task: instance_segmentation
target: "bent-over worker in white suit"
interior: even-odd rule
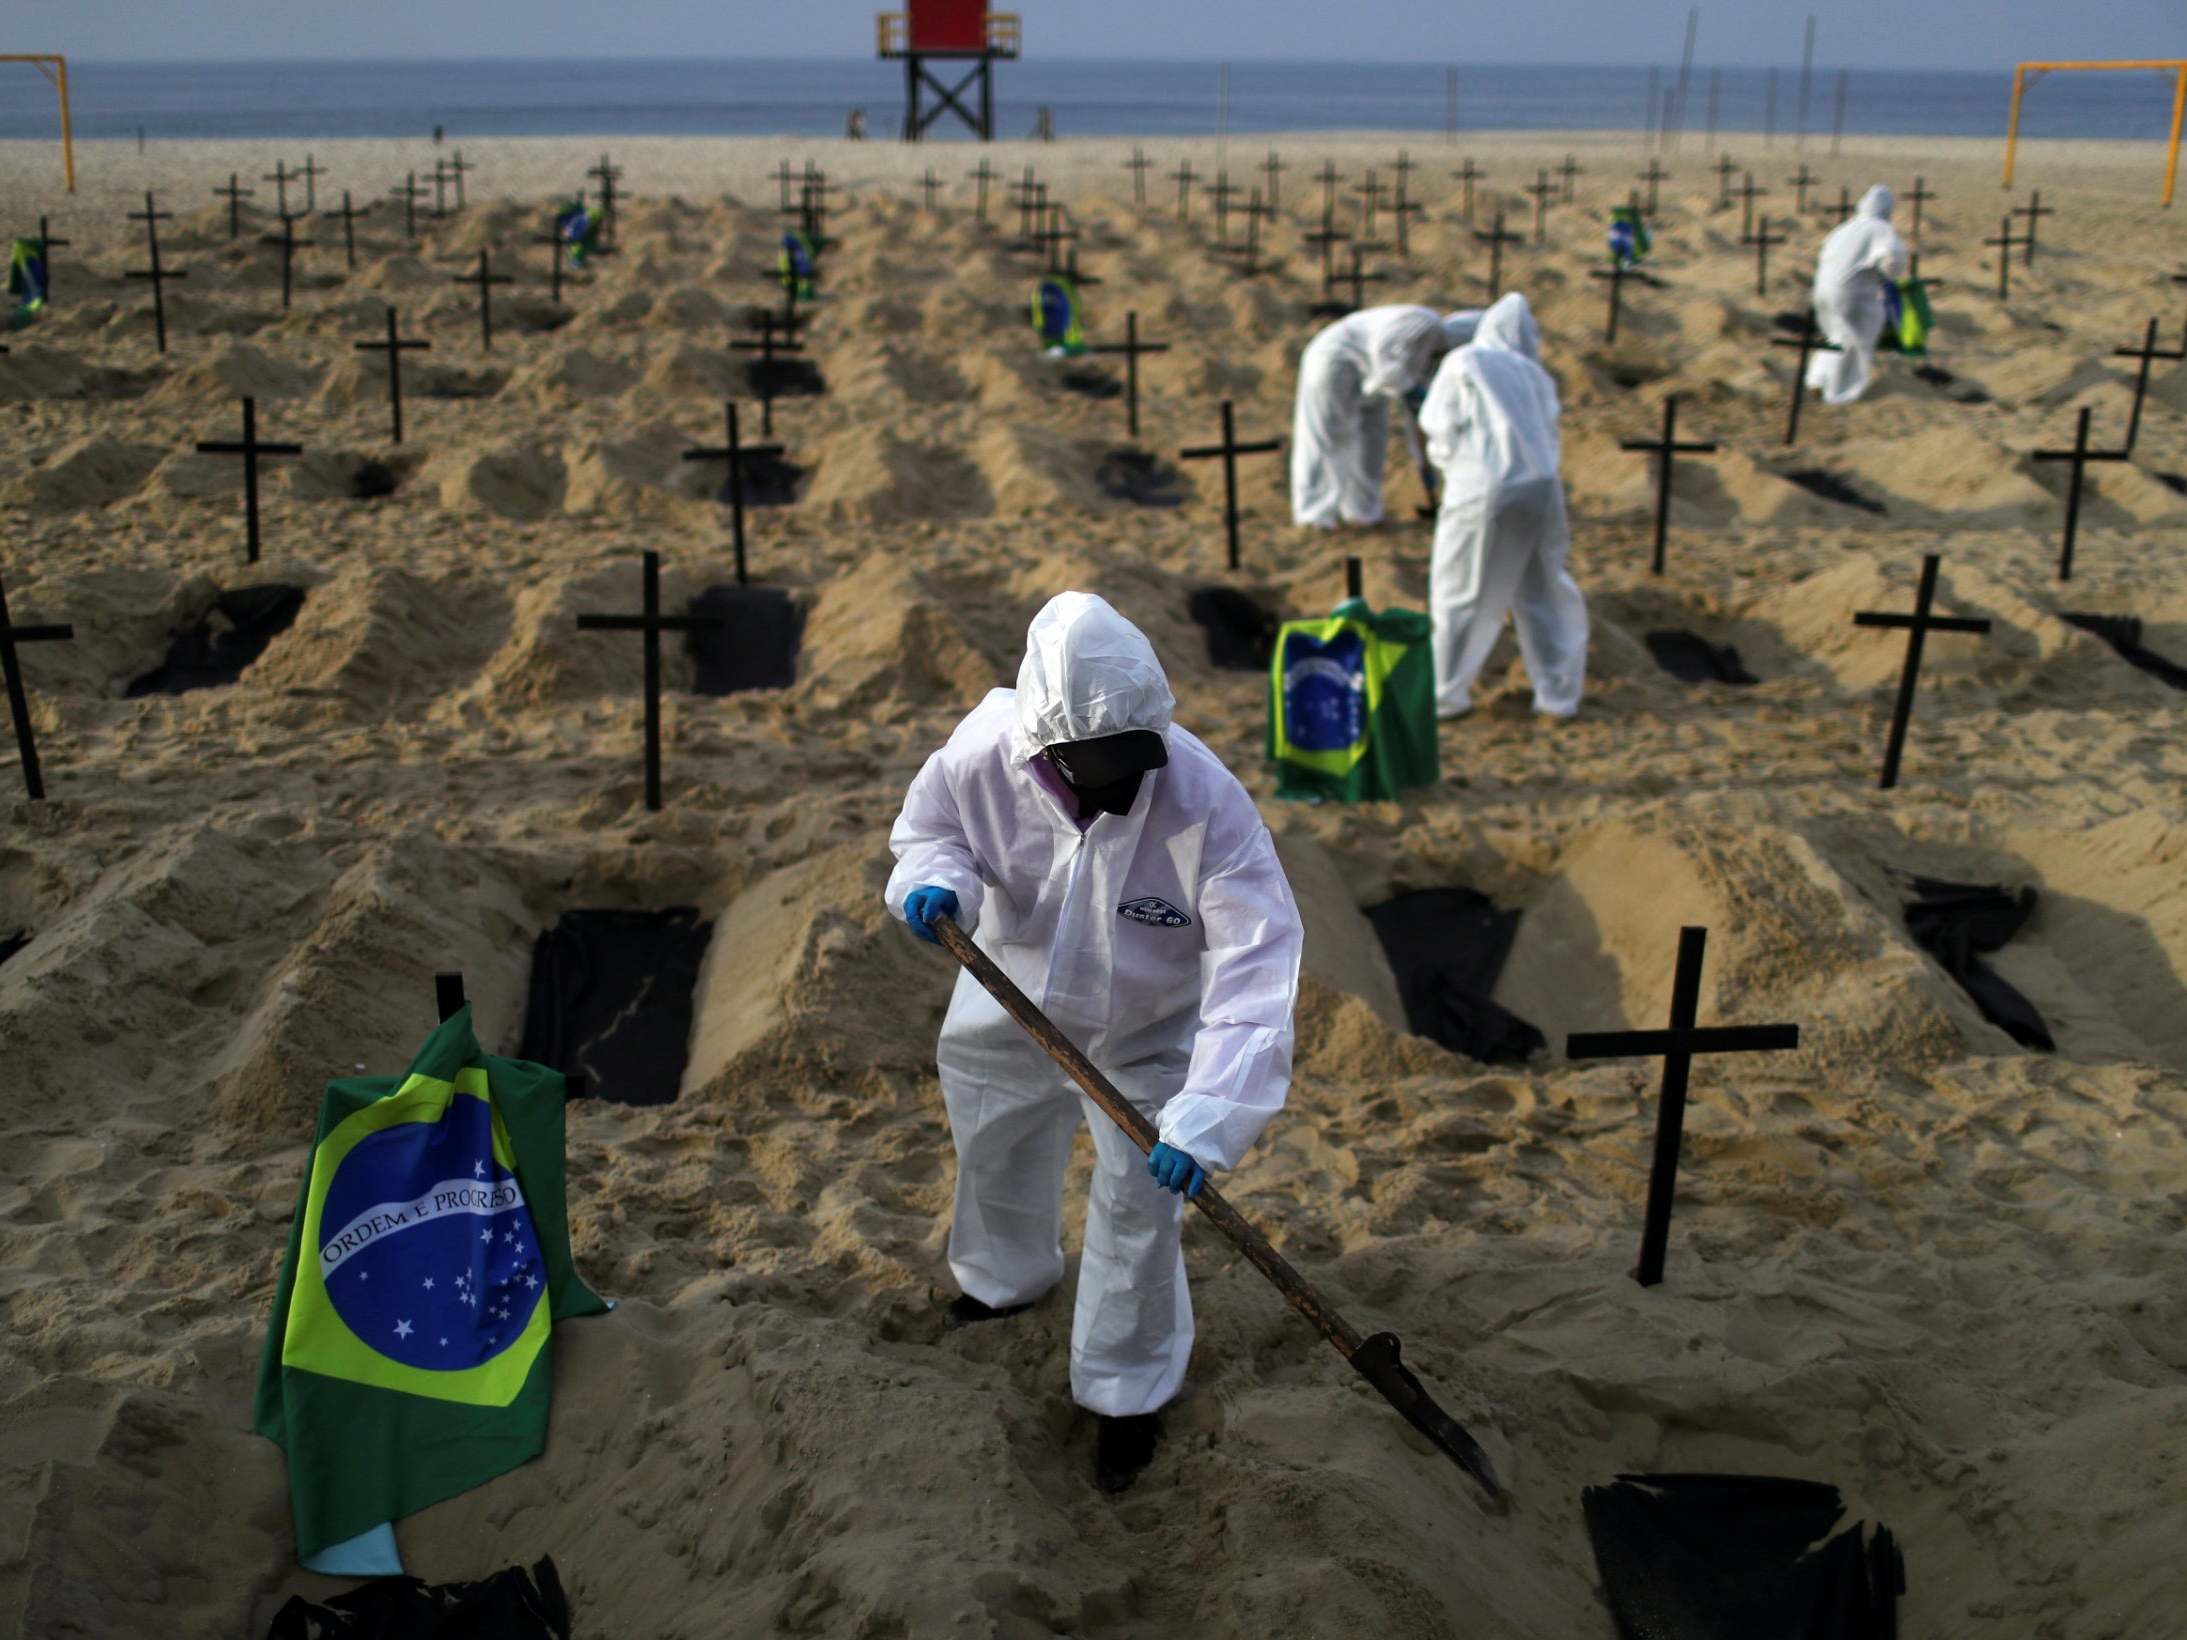
[[[1389,306],[1360,310],[1328,325],[1310,341],[1301,358],[1290,460],[1294,523],[1305,526],[1333,527],[1340,522],[1361,525],[1379,523],[1384,515],[1383,484],[1388,442],[1390,401],[1414,394],[1427,383],[1440,356],[1471,338],[1478,310],[1442,315],[1427,307]],[[1422,459],[1418,436],[1408,407],[1405,434],[1416,464]]]
[[[1827,404],[1850,404],[1862,396],[1872,376],[1879,337],[1887,319],[1887,288],[1906,275],[1909,264],[1906,244],[1888,221],[1895,202],[1891,189],[1878,184],[1866,190],[1855,214],[1828,234],[1819,253],[1812,297],[1818,331],[1840,351],[1815,353],[1809,359],[1805,387],[1820,390]]]
[[[1083,1112],[1096,1150],[1069,1355],[1073,1399],[1100,1417],[1096,1478],[1108,1491],[1124,1488],[1153,1457],[1157,1411],[1178,1393],[1195,1336],[1180,1239],[1183,1204],[1211,1171],[1235,1167],[1288,1092],[1302,926],[1270,835],[1248,793],[1204,744],[1171,721],[1174,700],[1149,640],[1100,597],[1067,591],[1035,615],[1016,689],[994,689],[915,776],[889,840],[897,861],[885,892],[889,910],[930,941],[935,917],[950,916],[1155,1125],[1161,1142],[1146,1159],[966,973],[959,974],[936,1054],[959,1165],[948,1261],[963,1293],[948,1309],[955,1326],[1009,1315],[1034,1303],[1064,1277],[1061,1198],[1068,1155]]]
[[[1432,383],[1420,419],[1430,456],[1444,476],[1431,562],[1429,599],[1439,716],[1454,717],[1470,709],[1472,688],[1509,612],[1513,618],[1538,713],[1567,718],[1577,711],[1584,681],[1588,628],[1585,600],[1565,566],[1571,538],[1560,474],[1560,407],[1555,384],[1539,361],[1540,333],[1524,295],[1509,292],[1483,314],[1473,342],[1448,354]]]

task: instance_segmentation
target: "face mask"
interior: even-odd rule
[[[1080,786],[1066,782],[1077,801],[1080,820],[1091,820],[1101,813],[1109,813],[1121,816],[1130,813],[1145,772],[1135,772],[1125,777],[1099,786]]]

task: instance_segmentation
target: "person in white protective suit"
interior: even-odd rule
[[[1537,712],[1560,719],[1576,713],[1584,683],[1588,622],[1585,599],[1564,566],[1571,541],[1560,470],[1559,398],[1554,382],[1540,363],[1540,332],[1524,295],[1505,295],[1483,314],[1473,341],[1447,355],[1430,387],[1420,418],[1431,459],[1442,473],[1442,492],[1431,559],[1429,597],[1439,716],[1452,717],[1471,709],[1471,689],[1492,650],[1507,612],[1513,617]]]
[[[1814,353],[1809,360],[1804,386],[1821,391],[1825,402],[1834,405],[1850,403],[1861,397],[1872,378],[1878,339],[1886,321],[1889,289],[1908,273],[1908,247],[1888,221],[1895,202],[1891,189],[1878,184],[1866,190],[1855,214],[1828,234],[1820,250],[1812,296],[1818,331],[1840,351]]]
[[[1016,689],[994,689],[915,776],[889,840],[897,862],[885,891],[887,908],[926,940],[938,915],[951,917],[1156,1126],[1161,1142],[1146,1160],[1118,1126],[1080,1093],[967,972],[959,974],[936,1054],[959,1166],[948,1260],[963,1294],[948,1307],[952,1326],[1024,1310],[1062,1280],[1061,1201],[1065,1168],[1083,1108],[1096,1150],[1069,1354],[1073,1399],[1099,1416],[1097,1480],[1119,1491],[1150,1461],[1159,1429],[1154,1414],[1179,1391],[1195,1335],[1180,1242],[1184,1198],[1199,1191],[1208,1172],[1234,1167],[1286,1099],[1302,926],[1271,838],[1249,794],[1200,740],[1172,722],[1173,697],[1149,640],[1097,595],[1066,591],[1034,616]]]
[[[1360,310],[1327,326],[1308,344],[1301,359],[1290,460],[1293,522],[1307,527],[1378,524],[1384,516],[1383,485],[1392,398],[1406,405],[1405,437],[1416,467],[1425,470],[1411,402],[1430,377],[1440,356],[1471,339],[1478,310],[1441,315],[1426,307],[1390,306]]]

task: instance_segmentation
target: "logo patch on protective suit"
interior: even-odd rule
[[[1192,919],[1185,913],[1158,897],[1144,897],[1120,904],[1118,914],[1124,918],[1152,926],[1179,928],[1191,926]]]

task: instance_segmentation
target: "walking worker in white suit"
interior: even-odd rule
[[[1525,297],[1513,291],[1484,313],[1472,342],[1446,356],[1429,390],[1420,418],[1430,457],[1444,476],[1430,568],[1429,597],[1439,716],[1455,717],[1470,709],[1472,687],[1487,660],[1507,614],[1512,614],[1538,714],[1562,718],[1576,713],[1583,688],[1589,625],[1584,597],[1565,567],[1571,537],[1560,474],[1559,400],[1554,381],[1540,363],[1540,332]]]
[[[1827,236],[1820,250],[1812,296],[1818,330],[1840,351],[1815,353],[1809,359],[1805,387],[1820,390],[1826,403],[1837,405],[1854,402],[1864,394],[1873,373],[1878,339],[1887,320],[1890,292],[1909,270],[1908,248],[1889,220],[1895,201],[1891,188],[1879,184],[1866,190],[1855,213]]]
[[[1360,310],[1332,323],[1312,338],[1301,359],[1291,452],[1291,491],[1294,522],[1304,527],[1378,524],[1384,516],[1383,485],[1388,441],[1390,400],[1418,394],[1446,351],[1472,338],[1477,310],[1443,315],[1425,306],[1388,306]],[[1407,404],[1405,434],[1416,465],[1421,463],[1420,441]]]
[[[1179,1392],[1195,1335],[1180,1242],[1183,1203],[1213,1170],[1234,1168],[1284,1102],[1290,1076],[1302,926],[1271,838],[1249,794],[1201,741],[1171,721],[1174,699],[1149,640],[1099,596],[1067,591],[1034,616],[1016,689],[994,689],[915,776],[889,840],[897,862],[885,890],[888,909],[928,941],[938,916],[955,921],[1153,1123],[1161,1141],[1146,1159],[966,973],[959,974],[936,1054],[959,1167],[948,1259],[963,1294],[948,1307],[951,1325],[988,1321],[1026,1309],[1063,1279],[1061,1188],[1082,1111],[1096,1149],[1072,1332],[1070,1375],[1074,1400],[1100,1417],[1096,1477],[1106,1491],[1127,1487],[1154,1454],[1157,1411]]]

